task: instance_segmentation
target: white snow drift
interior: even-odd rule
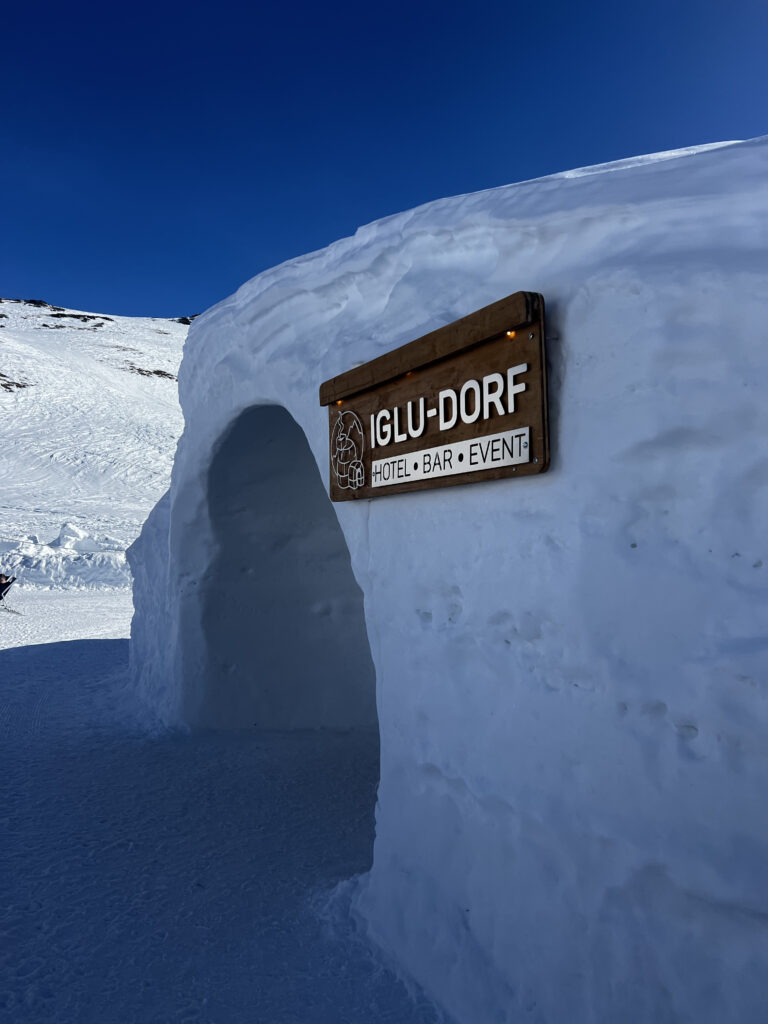
[[[33,534],[16,542],[0,542],[0,561],[5,572],[17,576],[27,585],[74,588],[91,587],[130,587],[131,580],[126,561],[124,543],[106,535],[95,537],[71,523],[64,523],[57,537],[46,544]]]
[[[132,656],[137,689],[170,724],[346,725],[370,720],[366,631],[375,672],[382,753],[374,865],[358,885],[354,902],[371,935],[462,1022],[677,1022],[758,1024],[768,999],[768,875],[766,634],[768,485],[765,323],[768,319],[768,141],[757,141],[598,168],[437,202],[362,228],[354,237],[264,273],[194,323],[179,377],[185,428],[175,460],[170,496],[158,505],[129,555],[137,581]],[[543,292],[548,304],[553,463],[548,475],[348,503],[329,509],[321,481],[327,482],[327,412],[318,405],[319,382],[519,289]]]

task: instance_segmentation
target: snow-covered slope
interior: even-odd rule
[[[40,301],[0,300],[0,407],[3,423],[0,450],[0,568],[20,576],[20,584],[57,587],[126,586],[131,582],[125,559],[125,547],[135,538],[149,510],[167,487],[175,445],[183,424],[178,403],[176,377],[189,321],[120,317],[69,310]]]
[[[763,1024],[768,997],[768,692],[766,685],[768,442],[768,139],[636,160],[437,202],[364,227],[355,236],[261,274],[193,324],[179,376],[185,428],[176,457],[170,496],[155,509],[130,556],[140,581],[132,645],[135,686],[167,721],[211,724],[233,709],[232,679],[244,728],[323,705],[323,689],[350,685],[344,656],[362,642],[357,606],[329,522],[313,530],[328,472],[327,412],[317,403],[320,382],[520,289],[543,293],[548,309],[553,462],[543,476],[344,503],[335,509],[360,587],[376,682],[382,763],[373,869],[356,887],[355,905],[373,937],[464,1024],[683,1024]],[[293,665],[319,620],[337,640],[337,659],[308,660],[297,677],[279,672],[286,650]],[[300,460],[290,416],[256,407],[281,405],[301,428],[315,459]],[[308,528],[296,538],[283,527],[300,519],[303,499]],[[300,569],[302,558],[312,567],[309,589]]]

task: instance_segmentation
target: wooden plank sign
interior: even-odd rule
[[[544,301],[538,293],[519,292],[321,384],[320,403],[329,407],[331,500],[337,501],[364,499],[408,491],[542,473],[549,467]]]

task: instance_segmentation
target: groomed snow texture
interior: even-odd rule
[[[157,507],[129,556],[138,582],[132,656],[136,690],[167,723],[181,723],[204,664],[222,662],[221,631],[205,629],[222,551],[208,486],[219,445],[242,414],[255,407],[282,405],[301,428],[327,483],[327,412],[317,404],[320,382],[519,289],[540,291],[547,299],[553,463],[547,475],[396,496],[335,506],[361,592],[376,680],[382,754],[373,869],[358,883],[353,906],[371,936],[463,1024],[759,1023],[768,1004],[768,685],[766,681],[768,350],[768,141],[755,141],[604,166],[437,202],[362,228],[355,236],[261,274],[194,323],[179,376],[185,428],[176,457],[169,497]],[[210,693],[205,705],[211,723],[234,706],[225,686],[220,709]],[[292,614],[272,627],[289,644],[300,644]],[[276,549],[269,509],[258,508],[265,549]],[[250,666],[259,677],[262,646],[254,633]],[[344,633],[338,616],[327,627]]]

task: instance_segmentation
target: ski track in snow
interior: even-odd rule
[[[333,887],[370,867],[374,797],[378,774],[378,742],[375,733],[210,733],[191,735],[148,730],[127,689],[127,639],[83,639],[49,643],[57,621],[65,634],[86,636],[89,622],[102,637],[127,631],[125,594],[25,592],[23,617],[2,616],[0,628],[22,624],[27,645],[0,650],[0,740],[3,850],[0,876],[0,1020],[20,1024],[50,1021],[84,1024],[186,1022],[282,1024],[428,1024],[442,1019],[423,997],[410,994],[355,933],[348,914],[349,887]]]

